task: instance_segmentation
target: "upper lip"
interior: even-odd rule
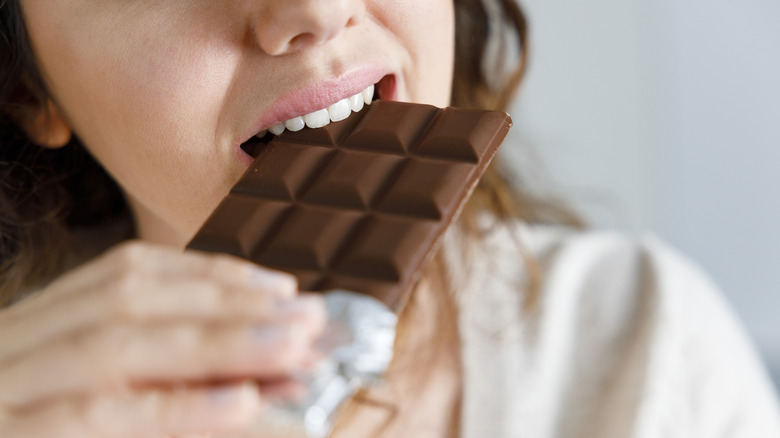
[[[239,143],[243,143],[262,130],[295,117],[305,115],[326,108],[341,100],[357,94],[374,84],[390,73],[389,69],[379,66],[366,66],[355,68],[342,74],[318,80],[282,95],[259,116],[251,131],[243,136]]]

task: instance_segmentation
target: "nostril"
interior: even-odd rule
[[[298,50],[298,49],[312,45],[316,45],[320,42],[315,34],[308,32],[299,34],[292,38],[289,43],[289,47],[293,50]]]
[[[266,53],[275,56],[298,52],[308,48],[321,45],[336,38],[347,28],[356,27],[361,23],[366,14],[365,0],[280,0],[271,2],[260,2],[267,6],[257,14],[251,29],[260,46]]]

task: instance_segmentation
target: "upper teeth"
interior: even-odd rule
[[[365,105],[370,105],[374,92],[374,85],[372,85],[361,92],[355,95],[337,102],[328,107],[302,116],[298,116],[268,128],[267,130],[276,135],[279,135],[287,129],[294,132],[301,130],[306,126],[310,128],[319,128],[325,126],[331,122],[336,122],[346,119],[353,112],[359,112]],[[265,130],[256,135],[260,137],[266,135]]]

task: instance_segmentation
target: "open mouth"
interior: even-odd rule
[[[341,100],[327,107],[305,115],[298,116],[262,130],[240,146],[243,151],[254,158],[258,156],[261,150],[276,136],[280,135],[287,130],[295,132],[304,129],[315,129],[323,127],[333,122],[337,122],[346,119],[353,113],[361,111],[366,105],[370,105],[375,100],[391,98],[395,87],[395,76],[387,75],[376,84],[370,86],[358,94]]]

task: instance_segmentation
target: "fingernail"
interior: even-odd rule
[[[228,405],[236,403],[239,399],[241,395],[241,387],[231,386],[220,386],[208,390],[208,398],[210,403],[217,405]]]
[[[249,382],[245,382],[238,385],[227,385],[221,386],[208,390],[207,399],[211,406],[218,409],[229,409],[233,412],[241,412],[244,416],[250,415],[260,407],[260,399],[258,389],[256,385]]]
[[[289,298],[295,296],[297,289],[297,282],[294,276],[284,273],[262,268],[252,268],[250,275],[250,281],[256,286],[267,290],[281,297]]]
[[[252,334],[253,340],[257,343],[264,345],[277,344],[289,338],[291,334],[291,331],[289,327],[282,327],[274,325],[264,325],[260,326],[257,326],[252,329]]]
[[[323,297],[311,294],[301,295],[291,300],[277,301],[276,308],[278,312],[285,315],[314,313],[314,312],[325,311],[325,305]]]

